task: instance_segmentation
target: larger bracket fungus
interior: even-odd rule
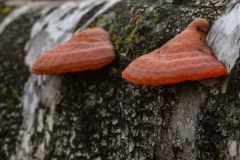
[[[115,59],[114,47],[111,43],[109,33],[103,29],[97,28],[90,28],[82,31],[74,36],[68,41],[66,43],[48,51],[40,55],[34,63],[31,72],[37,74],[60,74],[68,72],[77,72],[89,70],[96,70],[108,64]]]
[[[129,66],[122,72],[122,77],[131,82],[137,84],[159,86],[169,84],[173,84],[181,82],[188,80],[195,81],[208,78],[225,77],[228,75],[227,71],[222,63],[216,60],[210,48],[206,43],[205,39],[209,28],[209,24],[207,20],[202,18],[198,18],[193,21],[188,25],[186,29],[169,41],[161,47],[147,54],[141,56],[129,64]]]

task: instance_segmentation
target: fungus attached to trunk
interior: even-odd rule
[[[68,41],[66,43],[48,51],[40,55],[34,63],[31,72],[37,74],[61,74],[69,72],[79,72],[89,70],[97,70],[113,61],[115,57],[114,48],[111,43],[109,34],[105,30],[98,28],[94,28],[90,29],[86,29],[74,36]]]
[[[123,71],[122,76],[125,79],[133,83],[137,84],[159,86],[169,84],[173,84],[181,82],[188,80],[195,81],[207,78],[226,77],[228,74],[223,64],[216,60],[210,48],[205,41],[207,33],[209,29],[209,25],[208,20],[201,18],[195,20],[188,25],[186,29],[169,41],[161,47],[147,54],[141,56],[129,64],[129,66]]]

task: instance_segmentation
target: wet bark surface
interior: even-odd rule
[[[110,32],[111,38],[116,50],[116,59],[110,64],[97,71],[87,71],[80,73],[69,73],[61,76],[61,87],[59,91],[61,95],[59,102],[55,107],[53,131],[49,131],[50,135],[49,141],[44,149],[44,155],[38,156],[37,149],[44,136],[44,132],[38,132],[36,128],[33,135],[30,139],[32,147],[27,159],[168,159],[182,160],[195,159],[233,159],[238,157],[229,150],[237,146],[239,139],[239,87],[239,59],[230,74],[226,93],[221,92],[222,79],[217,79],[213,86],[208,82],[186,82],[178,84],[157,87],[149,86],[142,86],[129,83],[121,78],[121,73],[132,60],[159,47],[180,32],[195,18],[202,17],[208,19],[211,25],[217,20],[226,8],[229,2],[225,1],[178,1],[168,2],[158,1],[132,0],[120,2],[103,14],[99,15],[90,26],[103,28]],[[0,115],[0,143],[2,147],[0,154],[1,159],[8,159],[17,152],[16,149],[20,142],[18,135],[22,122],[22,103],[20,99],[23,94],[23,86],[29,76],[29,72],[22,59],[25,57],[24,46],[29,37],[31,26],[37,18],[38,13],[29,13],[16,20],[0,35],[1,72]],[[39,107],[36,111],[45,110],[43,118],[46,119],[50,110],[40,102]],[[96,12],[97,8],[83,17],[79,24],[85,21]],[[34,123],[37,125],[38,121],[36,116]],[[43,121],[45,126],[47,121]]]

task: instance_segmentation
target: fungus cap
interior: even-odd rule
[[[188,80],[195,81],[207,78],[226,77],[228,74],[223,64],[216,60],[210,48],[205,41],[207,32],[209,28],[208,20],[201,18],[195,20],[188,25],[186,29],[169,41],[160,48],[153,51],[147,54],[143,55],[131,62],[127,68],[123,71],[122,76],[125,79],[133,83],[137,84],[159,86],[169,84],[173,84],[181,82]]]
[[[68,41],[66,43],[59,46],[53,49],[47,51],[39,56],[32,66],[31,72],[37,74],[60,74],[70,72],[79,72],[89,70],[96,70],[108,64],[115,59],[114,47],[111,43],[109,34],[105,30],[98,28],[90,28],[82,31],[74,36]]]

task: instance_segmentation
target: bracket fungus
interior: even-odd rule
[[[198,18],[189,24],[186,29],[165,44],[161,47],[147,54],[143,55],[131,62],[127,68],[123,71],[122,76],[125,79],[133,83],[137,84],[159,86],[169,84],[174,84],[185,81],[195,81],[208,78],[225,77],[228,75],[224,65],[220,62],[216,60],[210,48],[206,43],[205,39],[209,28],[209,24],[207,20],[202,18]]]
[[[102,29],[98,28],[90,28],[82,31],[74,36],[68,41],[66,43],[59,46],[53,49],[47,51],[39,56],[32,66],[31,72],[37,74],[61,74],[69,72],[79,72],[89,70],[97,70],[113,61],[115,58],[114,46],[111,44],[110,37],[108,32]]]

